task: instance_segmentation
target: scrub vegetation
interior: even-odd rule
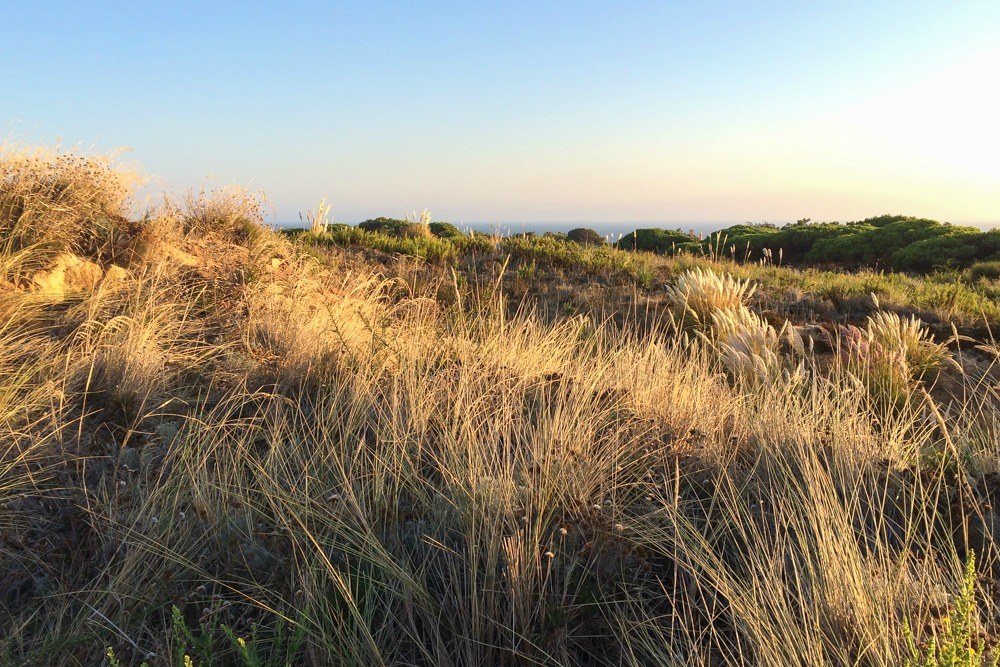
[[[556,237],[467,235],[424,214],[409,220],[376,219],[355,227],[330,223],[325,203],[307,216],[310,229],[281,235],[261,226],[261,196],[238,190],[199,193],[135,214],[130,207],[130,176],[105,159],[7,147],[0,154],[0,665],[980,665],[996,661],[1000,622],[998,399],[995,276],[958,267],[926,276],[789,268],[760,253],[677,252],[668,257],[617,248],[581,232],[582,243]]]

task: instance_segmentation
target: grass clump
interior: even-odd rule
[[[324,197],[321,201],[318,207],[315,211],[309,210],[305,217],[308,227],[309,233],[317,236],[326,233],[330,225],[329,218],[330,205],[326,205]],[[300,220],[303,219],[300,213]]]
[[[913,316],[904,318],[893,312],[878,311],[868,318],[867,332],[869,343],[878,346],[876,350],[869,349],[876,357],[880,354],[885,357],[879,362],[895,365],[902,373],[915,380],[930,379],[948,363],[952,361],[945,344],[935,342],[933,336],[919,319]]]
[[[805,348],[800,334],[786,321],[779,331],[763,318],[742,306],[735,309],[718,310],[712,314],[713,343],[725,368],[734,378],[759,383],[782,383],[792,386],[805,377]]]
[[[419,216],[414,211],[412,218],[408,215],[406,218],[406,225],[402,228],[401,233],[404,238],[429,238],[433,236],[430,226],[431,214],[426,208]]]
[[[72,253],[96,259],[102,263],[114,262],[127,263],[135,240],[135,225],[129,222],[131,188],[139,179],[134,173],[116,167],[110,158],[11,145],[0,145],[0,248],[3,252],[2,279],[17,282],[19,278],[45,267],[61,253]]]
[[[673,285],[666,288],[666,296],[672,306],[674,318],[681,328],[694,328],[705,332],[712,327],[714,317],[717,313],[737,310],[745,306],[757,288],[747,280],[740,280],[727,273],[719,275],[710,270],[698,267],[684,272],[678,277]]]
[[[879,404],[890,406],[892,410],[900,410],[911,402],[917,389],[935,380],[944,368],[962,370],[951,356],[946,344],[935,342],[933,336],[921,321],[915,317],[903,318],[894,313],[879,311],[868,317],[864,328],[853,325],[840,326],[838,339],[831,344],[839,351],[837,359],[849,376],[867,388],[868,396]]]

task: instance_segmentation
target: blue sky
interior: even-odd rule
[[[991,225],[1000,221],[1000,1],[981,2],[508,2],[156,3],[15,3],[5,9],[0,54],[0,139],[104,151],[127,145],[126,159],[152,178],[141,196],[238,183],[267,194],[277,221],[291,221],[326,197],[336,219],[347,222],[429,208],[436,220],[493,222],[515,226],[536,221],[696,222],[850,220],[888,212]]]

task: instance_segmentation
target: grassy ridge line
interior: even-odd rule
[[[341,256],[337,268],[323,267],[257,224],[256,199],[233,191],[193,197],[131,221],[80,205],[59,235],[29,236],[48,210],[100,199],[84,195],[102,183],[73,172],[40,183],[23,175],[14,162],[3,166],[0,213],[6,247],[0,342],[0,582],[0,660],[12,664],[99,664],[109,645],[123,663],[195,664],[708,664],[899,665],[912,654],[904,619],[919,653],[965,585],[963,563],[974,548],[981,578],[965,644],[998,634],[991,578],[998,565],[994,541],[996,391],[970,375],[966,401],[938,408],[924,392],[928,368],[944,370],[947,353],[922,337],[891,342],[874,321],[855,331],[835,332],[838,354],[817,357],[748,308],[746,289],[723,277],[676,272],[670,304],[677,327],[610,326],[585,316],[543,321],[528,308],[510,313],[502,273],[465,291],[452,275],[453,301],[436,298],[449,283],[410,285]],[[101,269],[90,285],[46,292],[35,279],[49,266],[26,263],[43,246],[53,262],[67,252]],[[103,214],[115,243],[81,244],[70,230],[88,230]]]
[[[468,274],[478,259],[510,255],[510,272],[521,284],[510,288],[512,293],[525,293],[531,283],[544,289],[560,282],[576,284],[595,279],[614,280],[619,277],[648,291],[672,282],[682,271],[695,267],[711,267],[745,278],[751,278],[761,286],[757,306],[793,320],[858,321],[872,312],[871,295],[875,296],[884,307],[906,315],[913,314],[947,328],[953,323],[986,338],[1000,319],[1000,287],[994,279],[973,269],[940,271],[926,276],[867,270],[840,272],[819,269],[776,266],[770,260],[744,261],[682,252],[670,257],[617,249],[607,246],[586,246],[549,236],[492,238],[484,235],[438,237],[430,235],[410,237],[340,225],[323,234],[305,234],[294,229],[283,232],[308,248],[357,247],[419,258],[432,264],[458,266]]]

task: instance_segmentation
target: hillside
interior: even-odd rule
[[[990,333],[999,316],[992,279],[955,272],[922,277],[876,272],[837,273],[692,253],[666,257],[546,239],[437,236],[426,220],[393,230],[340,227],[289,238],[260,226],[261,198],[238,190],[195,194],[137,215],[130,209],[130,176],[104,159],[7,147],[0,158],[0,664],[260,665],[856,665],[947,664],[947,651],[995,654],[1000,631],[996,508],[1000,499],[996,347]]]

